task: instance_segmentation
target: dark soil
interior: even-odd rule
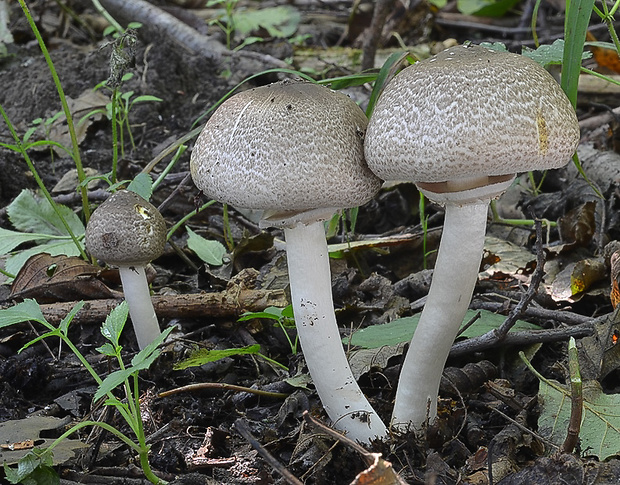
[[[367,466],[359,453],[303,421],[304,410],[320,420],[326,420],[313,387],[294,388],[284,380],[306,371],[301,353],[293,355],[280,329],[261,319],[237,324],[237,316],[192,318],[179,314],[160,323],[177,328],[154,366],[140,374],[146,431],[150,439],[152,468],[166,480],[190,484],[287,483],[238,431],[244,424],[260,444],[283,466],[307,484],[350,484]],[[448,362],[453,368],[483,362],[482,378],[468,366],[459,394],[443,388],[439,421],[423,436],[394,436],[390,443],[373,445],[407,482],[436,484],[489,483],[488,463],[493,463],[493,483],[620,484],[620,460],[613,458],[601,463],[579,446],[574,454],[560,454],[538,437],[537,379],[517,363],[516,353],[525,345],[466,351]],[[428,271],[423,268],[418,191],[409,183],[386,189],[361,209],[357,231],[361,238],[410,234],[405,241],[383,250],[357,252],[355,258],[333,260],[333,291],[342,331],[388,321],[415,313],[428,288]],[[121,88],[159,97],[164,101],[139,104],[130,112],[136,148],[128,146],[120,165],[120,179],[131,179],[167,146],[191,131],[197,119],[238,81],[236,74],[248,70],[241,61],[228,65],[233,77],[222,76],[222,65],[187,50],[168,37],[151,33],[139,41],[135,54],[134,77]],[[91,407],[95,383],[69,352],[52,339],[17,353],[35,334],[35,327],[23,324],[0,330],[0,423],[42,413],[77,421],[85,418],[106,420],[126,432],[119,417]],[[183,260],[171,247],[154,263],[153,291],[158,295],[224,291],[232,276],[249,273],[255,289],[287,289],[285,254],[245,216],[232,209],[230,226],[237,248],[230,263],[219,269],[207,269],[187,250]],[[618,238],[617,180],[605,190],[606,201],[584,210],[584,203],[595,198],[589,186],[563,171],[548,174],[539,197],[517,196],[514,206],[528,215],[556,220],[574,209],[582,212],[567,219],[568,231],[551,230],[547,257],[562,265],[600,255],[609,241]],[[9,55],[0,61],[0,102],[19,135],[25,133],[36,118],[50,118],[62,108],[48,68],[17,4],[11,6],[10,28],[16,42],[8,45]],[[110,46],[98,35],[63,15],[55,3],[43,0],[30,6],[45,38],[66,95],[75,100],[109,76]],[[82,432],[79,438],[89,445],[87,452],[57,468],[64,483],[146,483],[132,454],[107,434]],[[546,281],[539,289],[525,319],[549,329],[566,328],[563,318],[536,309],[571,311],[577,321],[609,314],[609,253],[601,276],[579,299],[553,299]],[[354,31],[369,21],[358,14],[347,35],[345,28],[351,2],[307,2],[300,31],[311,34],[306,46],[318,49],[341,42],[344,47],[360,46]],[[463,19],[429,21],[427,29],[408,29],[406,22],[399,32],[411,44],[455,39],[492,40],[505,24],[518,25],[518,16],[510,15],[475,29]],[[188,169],[189,149],[153,197],[156,206],[174,193],[162,212],[170,226],[194,208],[198,192],[191,183],[179,186]],[[479,282],[473,307],[496,304],[496,311],[507,314],[506,297],[519,301],[533,269],[529,267],[510,273],[499,273]],[[23,189],[36,189],[36,184],[20,154],[0,148],[0,227],[11,228],[5,209]],[[224,349],[259,343],[263,353],[291,368],[287,374],[251,357],[234,357],[177,372],[172,367],[196,345]],[[380,414],[388,421],[402,356],[395,355],[382,367],[362,376],[360,384]],[[112,168],[112,134],[109,121],[100,118],[92,121],[80,146],[84,165],[104,174]],[[532,361],[546,377],[567,382],[566,340],[543,343]],[[102,375],[115,369],[94,350],[104,342],[97,323],[77,323],[71,330],[72,339]],[[72,158],[44,149],[29,152],[47,187],[51,189],[74,165]],[[286,400],[230,390],[210,389],[156,397],[161,392],[197,382],[233,384],[289,394]],[[190,227],[206,237],[223,240],[222,208],[218,203],[191,220]],[[488,231],[501,239],[514,241],[535,253],[533,230],[494,224]],[[598,147],[612,152],[619,127],[616,121],[585,133]],[[617,96],[582,100],[580,116],[592,116],[618,106]],[[427,251],[437,247],[442,217],[441,209],[430,206]],[[561,32],[562,16],[548,4],[544,9],[547,40]],[[259,43],[250,48],[282,58],[294,51],[285,41]],[[613,357],[602,383],[604,391],[617,394],[620,374]],[[122,339],[127,361],[138,351],[129,325]],[[506,30],[504,41],[513,49],[530,41]],[[191,464],[190,457],[206,440],[210,447],[200,463]],[[13,143],[6,123],[0,123],[0,142]],[[88,6],[70,5],[79,15],[94,14]],[[0,291],[5,306],[12,304],[7,284]],[[186,247],[182,230],[172,240],[178,248]],[[370,93],[359,88],[350,93],[364,101]],[[66,291],[49,303],[76,299]],[[275,77],[264,76],[248,85],[271,82]],[[166,162],[156,165],[154,175],[163,170]],[[309,22],[323,14],[331,20]],[[351,66],[335,66],[334,70],[350,71]],[[589,223],[587,237],[578,230]]]

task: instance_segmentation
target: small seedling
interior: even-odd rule
[[[239,322],[246,321],[253,319],[269,319],[275,321],[274,326],[281,328],[290,346],[292,354],[297,354],[298,348],[298,338],[296,335],[293,341],[289,334],[289,330],[295,328],[295,324],[292,304],[282,308],[271,306],[267,307],[263,312],[245,312],[238,320]]]
[[[142,421],[138,383],[138,375],[141,370],[148,369],[160,353],[159,347],[172,330],[172,327],[167,329],[153,342],[133,357],[129,366],[124,363],[122,356],[122,347],[119,341],[128,316],[128,306],[124,301],[110,313],[102,326],[101,331],[107,342],[96,350],[102,354],[118,361],[119,369],[102,379],[69,337],[69,327],[75,316],[84,306],[84,302],[78,302],[56,328],[49,323],[35,300],[29,299],[10,308],[0,311],[0,328],[29,321],[38,323],[47,329],[45,333],[27,343],[21,351],[46,338],[57,337],[71,350],[98,385],[94,398],[95,402],[105,397],[104,404],[115,408],[133,432],[133,439],[106,422],[85,420],[76,424],[58,438],[45,450],[35,450],[21,459],[16,470],[5,465],[5,474],[10,483],[45,483],[36,481],[36,477],[42,474],[49,475],[51,458],[54,448],[63,440],[82,428],[90,426],[98,426],[111,433],[131,448],[139,457],[140,464],[147,479],[154,484],[166,483],[154,474],[149,465],[148,456],[150,446],[146,442]],[[120,400],[113,392],[119,387],[123,390],[124,398]]]

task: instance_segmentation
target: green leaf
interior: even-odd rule
[[[74,458],[76,450],[87,447],[87,445],[78,440],[69,438],[63,440],[54,447],[53,451],[48,451],[48,447],[54,442],[55,438],[45,436],[58,436],[64,431],[65,421],[61,418],[46,416],[31,415],[23,419],[0,422],[0,436],[3,443],[15,443],[33,439],[39,446],[31,450],[9,450],[0,448],[0,461],[8,465],[18,464],[18,468],[11,468],[10,475],[15,476],[32,472],[38,465],[47,466],[57,465]],[[51,429],[55,431],[50,433]]]
[[[124,300],[110,312],[103,324],[101,330],[102,335],[108,340],[110,341],[115,348],[119,346],[119,339],[128,317],[129,309],[128,304]],[[112,355],[116,355],[115,351]]]
[[[134,374],[149,367],[156,359],[161,354],[158,348],[173,329],[175,327],[169,327],[156,339],[134,356],[131,362],[131,366],[111,373],[104,379],[95,393],[94,400],[97,401],[117,387],[122,384]]]
[[[226,249],[223,244],[217,241],[208,240],[197,234],[188,227],[186,227],[189,236],[187,242],[188,248],[195,252],[198,257],[207,264],[214,266],[221,266],[223,263],[223,257],[226,253]]]
[[[127,188],[127,189],[139,195],[148,201],[152,195],[152,191],[153,181],[149,174],[141,172],[131,181]]]
[[[603,393],[600,384],[596,381],[587,381],[583,383],[584,411],[579,437],[581,449],[585,455],[595,456],[601,461],[618,454],[620,447],[620,394],[607,395]],[[564,442],[571,413],[571,405],[570,390],[555,381],[550,380],[546,382],[540,380],[539,385],[538,401],[542,404],[542,409],[538,424],[538,433],[559,446]]]
[[[301,19],[301,15],[297,9],[291,6],[285,5],[281,6],[264,8],[259,10],[252,9],[240,10],[235,12],[234,19],[235,32],[237,37],[244,38],[248,36],[252,33],[262,28],[266,30],[271,37],[282,38],[290,37],[294,34]]]
[[[96,401],[122,384],[135,373],[148,368],[155,360],[159,355],[160,351],[154,351],[146,358],[142,359],[139,366],[132,366],[128,368],[115,371],[110,374],[104,379],[95,393],[94,400]]]
[[[246,312],[236,321],[240,322],[245,321],[252,319],[259,318],[263,318],[276,320],[280,320],[284,318],[293,318],[293,313],[292,304],[282,308],[280,307],[270,306],[266,308],[261,312]]]
[[[102,346],[96,348],[97,352],[110,357],[117,357],[117,353],[114,346],[109,342],[105,342]]]
[[[25,233],[13,231],[2,228],[0,228],[0,255],[3,255],[11,251],[22,243],[30,242],[40,240],[45,240],[49,238],[49,235],[37,233],[36,234],[30,233]]]
[[[45,318],[38,303],[32,299],[25,299],[24,301],[6,309],[0,310],[0,329],[11,325],[28,321],[36,321],[50,328],[52,327]]]
[[[341,76],[323,80],[317,81],[317,84],[324,85],[329,85],[330,88],[334,90],[341,90],[350,87],[355,87],[374,82],[377,78],[377,73],[359,73],[345,76]]]
[[[42,253],[47,253],[53,256],[59,255],[76,256],[80,255],[80,252],[71,239],[67,237],[68,238],[55,238],[44,244],[41,244],[28,249],[17,252],[8,257],[5,264],[5,270],[11,274],[16,275],[31,256]]]
[[[579,77],[581,69],[582,56],[586,35],[590,20],[590,16],[594,5],[594,0],[572,0],[566,2],[566,7],[564,33],[564,37],[566,40],[563,56],[561,83],[562,88],[565,92],[575,108],[577,101]]]
[[[370,118],[374,109],[376,103],[387,83],[389,81],[408,54],[408,52],[395,52],[389,56],[382,66],[377,77],[371,93],[366,111],[367,118]]]
[[[46,198],[36,198],[31,191],[24,189],[7,208],[7,212],[11,222],[16,229],[23,232],[40,233],[55,236],[65,236],[69,237],[62,222]],[[75,235],[79,237],[83,235],[85,231],[84,226],[77,215],[68,207],[62,205],[58,205],[59,211]]]
[[[60,331],[65,335],[69,334],[68,333],[68,327],[78,312],[81,310],[85,303],[84,301],[79,301],[61,321],[59,327]]]
[[[420,318],[420,313],[413,316],[397,319],[385,324],[375,325],[367,327],[356,332],[350,337],[351,344],[363,348],[379,348],[385,346],[394,346],[404,342],[410,341]],[[460,336],[470,338],[482,335],[489,331],[499,327],[505,319],[505,316],[500,315],[484,310],[468,310],[465,316],[463,323],[467,323],[480,311],[480,318],[465,331]],[[525,321],[518,320],[510,331],[523,330],[531,330],[540,329],[540,327]],[[347,344],[350,339],[346,338],[342,341]]]
[[[246,312],[239,317],[237,321],[239,322],[246,321],[252,319],[258,318],[262,318],[278,320],[282,318],[283,314],[283,308],[271,306],[266,308],[261,312]]]
[[[490,17],[499,17],[503,15],[520,1],[518,0],[457,0],[457,7],[460,12],[469,15],[476,15]]]
[[[552,45],[546,44],[540,45],[536,50],[524,49],[523,55],[530,58],[546,68],[550,65],[561,65],[563,61],[565,42],[563,39],[558,39],[551,44]],[[582,52],[581,59],[586,59],[592,56],[592,52]]]
[[[200,349],[191,353],[190,357],[174,365],[173,370],[182,370],[191,367],[199,366],[228,357],[240,355],[255,354],[259,354],[260,350],[260,344],[257,344],[244,347],[219,350]]]
[[[132,100],[131,105],[134,105],[135,103],[144,102],[161,102],[164,100],[160,98],[152,95],[141,95],[139,96],[138,96]]]

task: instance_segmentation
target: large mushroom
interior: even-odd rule
[[[323,223],[341,209],[361,205],[374,196],[380,187],[380,181],[366,166],[363,154],[363,140],[368,120],[359,107],[345,95],[312,83],[300,82],[282,82],[245,91],[230,98],[215,111],[198,138],[191,156],[191,173],[196,186],[208,196],[236,207],[264,210],[262,225],[284,228],[292,303],[298,334],[309,371],[324,408],[336,427],[346,431],[352,439],[364,442],[386,435],[386,427],[369,403],[354,379],[343,349],[333,307],[328,250]]]
[[[162,254],[166,243],[166,223],[158,209],[136,193],[124,189],[114,193],[94,211],[87,225],[85,237],[86,248],[92,256],[105,262],[109,265],[118,267],[125,298],[129,307],[129,311],[139,348],[143,349],[161,334],[161,330],[153,307],[145,271],[146,265]]]
[[[428,298],[402,367],[391,424],[397,430],[418,429],[436,417],[438,389],[443,368],[472,296],[481,261],[489,201],[500,196],[511,184],[517,172],[557,168],[567,164],[579,142],[579,127],[573,107],[555,80],[537,63],[526,57],[473,45],[464,45],[451,48],[405,69],[387,86],[376,106],[366,134],[365,153],[369,167],[383,180],[414,181],[424,195],[445,207],[444,227]]]

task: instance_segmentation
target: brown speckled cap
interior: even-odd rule
[[[558,168],[568,163],[579,142],[579,127],[575,113],[567,97],[552,76],[536,62],[521,55],[491,50],[481,46],[470,45],[453,47],[405,69],[391,81],[378,101],[368,128],[365,145],[365,153],[369,167],[383,180],[406,180],[416,182],[435,182],[483,176],[500,176],[532,170]]]
[[[270,211],[306,211],[325,208],[349,208],[365,203],[378,191],[381,182],[366,166],[363,151],[363,142],[368,120],[361,109],[346,95],[312,83],[288,81],[255,88],[238,94],[225,101],[210,118],[197,140],[191,156],[191,172],[195,185],[209,197],[242,208],[260,209]]]
[[[87,225],[85,237],[86,248],[93,257],[115,266],[142,266],[162,255],[166,242],[166,223],[162,216],[154,206],[137,194],[130,191],[122,190],[113,194],[94,211]]]

